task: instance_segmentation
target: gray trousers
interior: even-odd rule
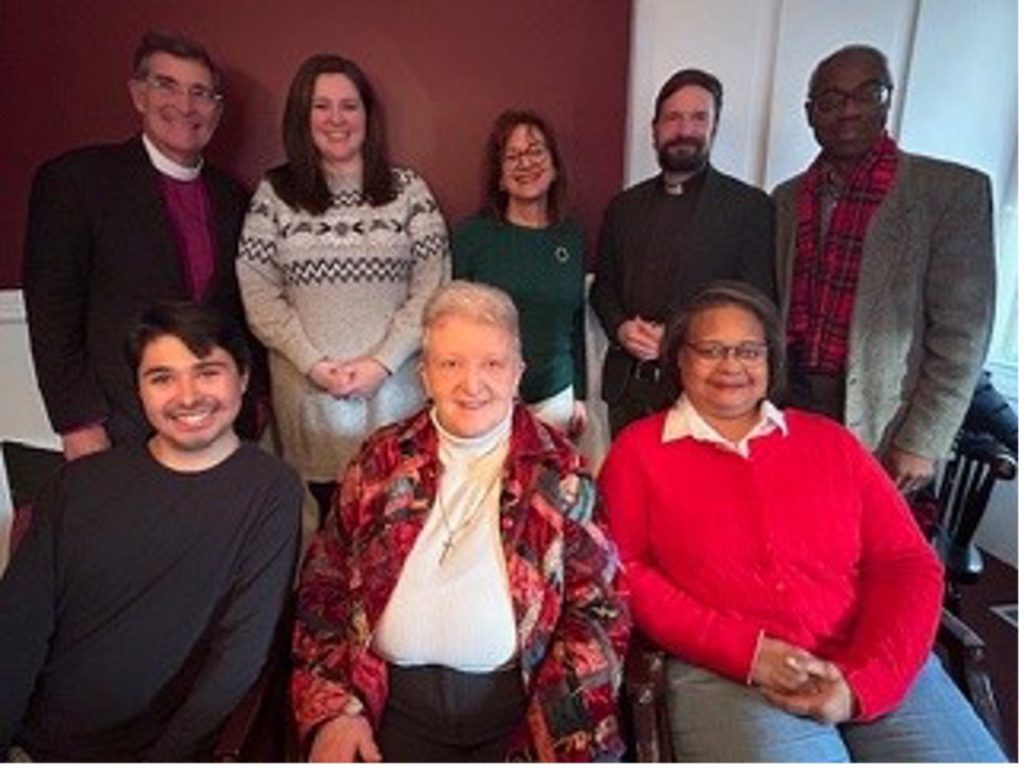
[[[949,678],[936,657],[932,654],[896,711],[869,723],[849,723],[833,726],[787,713],[765,700],[755,687],[745,686],[673,658],[667,663],[668,705],[676,761],[720,762],[1004,762],[1006,758],[964,697]]]

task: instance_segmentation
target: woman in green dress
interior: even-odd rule
[[[519,391],[523,400],[537,416],[576,438],[586,426],[586,370],[584,350],[585,270],[583,230],[564,214],[567,175],[552,130],[540,116],[530,111],[508,110],[496,117],[487,145],[486,203],[482,211],[461,223],[453,237],[453,277],[490,284],[510,294],[519,312],[526,369]]]

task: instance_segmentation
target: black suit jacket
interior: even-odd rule
[[[648,319],[667,323],[678,309],[699,290],[715,280],[734,279],[750,283],[776,302],[774,275],[774,211],[770,198],[760,190],[709,167],[697,205],[679,256],[679,271],[665,280],[673,280],[673,299],[665,317]],[[637,315],[635,281],[639,272],[649,268],[639,258],[646,234],[645,216],[663,193],[661,176],[644,181],[624,191],[614,198],[606,210],[599,241],[598,268],[590,296],[591,303],[609,339],[609,347],[602,373],[602,397],[611,404],[617,401],[627,386],[635,359],[617,343],[616,334],[619,324]],[[674,372],[669,372],[670,379],[675,382]]]
[[[141,309],[155,301],[190,298],[170,219],[158,190],[157,176],[139,136],[122,144],[95,146],[74,150],[42,165],[36,173],[31,190],[23,269],[23,285],[35,371],[51,423],[58,434],[102,419],[114,442],[143,440],[151,431],[138,402],[134,376],[125,361],[122,347],[128,327]],[[244,189],[228,176],[205,164],[202,175],[209,191],[216,233],[216,265],[202,302],[221,307],[245,323],[233,265],[248,196]]]

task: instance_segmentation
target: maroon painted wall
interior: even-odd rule
[[[570,207],[586,227],[593,243],[603,207],[622,182],[631,0],[295,0],[289,3],[266,0],[166,0],[139,2],[132,0],[0,0],[0,81],[6,86],[0,132],[0,288],[18,287],[28,191],[33,170],[42,161],[76,145],[125,139],[139,127],[125,86],[135,45],[142,32],[151,27],[179,30],[201,41],[225,70],[228,99],[224,119],[206,155],[251,187],[266,168],[281,161],[279,127],[286,88],[301,61],[314,52],[333,51],[357,60],[368,73],[383,101],[394,162],[416,167],[430,182],[451,226],[480,205],[483,145],[491,119],[504,107],[535,107],[550,120],[558,134],[570,175]]]

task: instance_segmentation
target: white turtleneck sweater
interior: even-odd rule
[[[446,431],[431,413],[439,435],[439,456],[442,468],[437,498],[404,565],[397,584],[374,635],[374,650],[383,658],[397,665],[438,664],[468,672],[493,671],[508,662],[516,654],[516,630],[507,573],[500,537],[499,514],[502,469],[508,454],[512,413],[485,435],[463,439]],[[450,541],[446,556],[445,543]]]

